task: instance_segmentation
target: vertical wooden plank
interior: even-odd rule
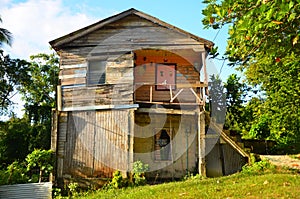
[[[68,113],[66,112],[60,112],[60,114],[58,116],[58,143],[57,150],[57,178],[62,178],[63,176],[64,170],[65,152],[65,143],[67,135],[67,131]]]
[[[202,54],[201,52],[202,56],[203,69],[204,75],[204,83],[207,84],[208,82],[207,72],[206,65],[206,52],[205,50]]]
[[[51,147],[50,147],[52,151],[54,151],[55,154],[57,154],[57,139],[58,127],[57,129],[58,125],[58,115],[57,110],[53,109],[52,109],[52,119],[51,123],[52,121],[51,128]],[[56,171],[54,171],[50,173],[49,181],[51,182],[55,181],[56,173]],[[57,168],[57,165],[54,167]]]
[[[62,92],[61,85],[58,85],[57,88],[57,110],[60,111],[62,110]]]
[[[200,175],[205,176],[206,176],[205,158],[205,113],[203,112],[199,112],[198,115],[198,141],[199,159],[199,166],[198,170]]]
[[[128,121],[128,139],[127,137],[128,145],[128,155],[127,160],[128,164],[127,167],[127,171],[131,171],[133,167],[134,157],[134,135],[135,115],[134,110],[129,110],[128,113],[129,116]]]
[[[51,150],[53,150],[56,154],[57,146],[57,132],[58,128],[57,130],[58,124],[58,115],[56,110],[54,109],[52,109],[52,117],[51,132]]]
[[[151,84],[150,89],[150,100],[151,104],[152,102],[153,96],[152,98],[153,94],[153,86]]]

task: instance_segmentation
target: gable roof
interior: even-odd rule
[[[142,12],[137,10],[133,8],[130,9],[125,11],[118,14],[99,21],[95,23],[78,30],[61,37],[56,39],[49,42],[52,47],[56,50],[60,48],[60,46],[61,46],[70,42],[78,38],[88,34],[96,30],[100,29],[104,26],[119,20],[127,16],[131,15],[135,15],[141,18],[145,19],[161,26],[178,32],[184,34],[193,39],[204,44],[207,48],[211,48],[214,44],[214,43],[210,41],[197,36],[181,29],[165,22],[160,20],[159,19]]]

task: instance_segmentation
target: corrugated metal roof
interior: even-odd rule
[[[51,182],[47,182],[45,183],[32,183],[24,184],[6,185],[0,186],[0,198],[3,199],[51,199],[52,197],[52,184]]]

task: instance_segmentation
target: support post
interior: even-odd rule
[[[197,116],[198,122],[198,154],[199,158],[198,171],[201,176],[206,176],[206,170],[205,153],[205,111],[204,113],[203,111],[198,113],[198,118]]]
[[[129,119],[128,134],[128,149],[127,166],[127,178],[129,177],[132,182],[132,176],[129,174],[132,172],[130,172],[133,166],[134,158],[134,152],[133,154],[134,148],[133,149],[134,143],[134,123],[135,125],[134,118],[134,109],[130,109],[132,110],[129,110],[129,114],[128,121]]]
[[[150,103],[152,103],[153,97],[153,88],[151,84],[150,89]]]
[[[58,85],[57,88],[57,109],[58,111],[62,111],[62,92],[61,85]]]
[[[52,113],[51,136],[51,147],[50,147],[52,151],[54,151],[55,155],[57,152],[57,141],[58,125],[58,111],[54,109],[52,109]],[[55,181],[55,177],[57,176],[56,172],[57,170],[57,166],[54,166],[55,170],[50,173],[49,180],[50,182],[54,182]],[[56,161],[55,162],[56,164]]]
[[[206,63],[206,52],[205,50],[202,54],[203,69],[204,77],[204,84],[207,84],[208,82],[207,72]]]

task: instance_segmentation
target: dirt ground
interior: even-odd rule
[[[271,163],[277,166],[286,167],[288,168],[300,170],[300,159],[299,159],[293,158],[287,155],[262,155],[260,156],[262,160],[266,159],[270,161],[270,163]],[[298,155],[299,157],[300,158],[300,155]]]

